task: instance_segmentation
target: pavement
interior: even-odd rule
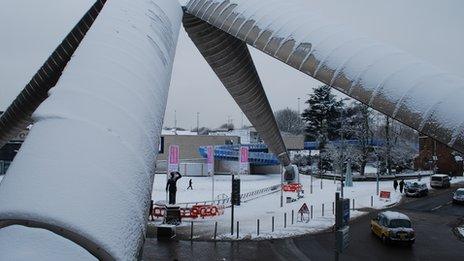
[[[451,194],[458,187],[464,187],[464,183],[445,190],[433,190],[427,198],[406,199],[399,205],[391,209],[407,214],[411,219],[416,232],[416,243],[411,247],[384,244],[370,232],[370,218],[376,215],[377,211],[372,212],[368,215],[363,216],[350,222],[350,230],[351,240],[349,248],[341,254],[340,260],[460,260],[464,260],[464,242],[460,241],[453,232],[453,228],[457,226],[464,216],[464,206],[456,206],[451,203]],[[159,241],[155,239],[147,239],[144,249],[143,260],[150,260],[334,260],[334,234],[329,231],[316,234],[284,239],[256,241],[223,242],[177,241]]]

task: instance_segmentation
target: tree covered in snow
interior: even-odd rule
[[[346,130],[346,136],[350,139],[354,139],[358,141],[356,148],[356,152],[357,157],[353,161],[357,166],[361,175],[364,175],[366,166],[370,159],[373,151],[373,148],[371,144],[373,133],[371,124],[372,120],[372,110],[368,106],[358,102],[356,102],[352,105],[346,109],[346,114],[345,121],[343,125]]]
[[[297,111],[287,108],[285,109],[279,110],[274,113],[280,131],[290,133],[296,135],[302,134],[304,130],[304,124],[303,120]]]
[[[306,140],[317,141],[335,140],[339,138],[339,129],[341,125],[340,118],[341,107],[343,106],[343,101],[339,99],[331,92],[331,88],[327,85],[323,85],[315,88],[313,93],[309,95],[309,99],[304,103],[308,104],[308,108],[303,111],[302,115],[303,119],[306,124]],[[320,145],[324,147],[324,144]]]
[[[378,114],[374,127],[374,136],[376,139],[380,139],[384,141],[384,145],[376,148],[376,153],[379,159],[380,171],[382,173],[392,173],[392,168],[395,168],[399,171],[411,167],[414,158],[418,152],[418,132],[405,125],[386,116]]]

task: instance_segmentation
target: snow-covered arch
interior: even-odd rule
[[[311,5],[302,0],[265,0],[192,0],[185,6],[188,13],[214,26],[304,73],[321,81],[387,115],[459,151],[464,153],[464,107],[461,102],[464,91],[464,80],[417,59],[405,52],[367,38],[352,31],[345,26],[334,23],[312,11]]]
[[[154,167],[166,104],[178,34],[182,17],[182,9],[176,0],[109,0],[95,20],[64,70],[55,87],[49,91],[49,96],[32,115],[34,126],[0,185],[0,248],[2,259],[19,260],[26,258],[22,250],[42,233],[50,242],[35,242],[42,245],[43,251],[56,255],[55,246],[70,248],[55,259],[73,260],[83,256],[73,255],[84,249],[100,260],[135,260],[139,254],[144,241],[154,173]]]

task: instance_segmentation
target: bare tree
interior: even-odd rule
[[[304,123],[301,117],[298,113],[299,112],[289,109],[291,108],[288,108],[274,112],[275,116],[279,129],[284,132],[290,133],[296,135],[302,134],[304,130]]]

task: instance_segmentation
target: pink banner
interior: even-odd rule
[[[213,146],[207,146],[207,162],[208,164],[212,164],[214,161],[214,151]]]
[[[213,175],[214,173],[214,147],[212,146],[207,146],[207,168],[208,174]]]
[[[169,161],[168,171],[178,171],[179,169],[179,161],[180,163],[179,156],[179,146],[177,145],[170,145],[169,148],[168,163]]]
[[[241,147],[240,150],[240,163],[248,163],[249,159],[249,148],[247,147]]]

